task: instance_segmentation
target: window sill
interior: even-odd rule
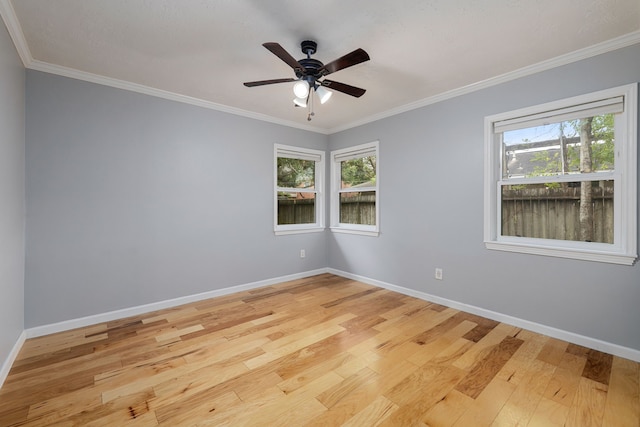
[[[276,236],[281,235],[301,234],[322,232],[326,229],[323,227],[308,227],[310,228],[305,228],[285,229],[275,230],[274,232]]]
[[[331,231],[337,233],[351,234],[369,236],[376,237],[379,235],[379,231],[375,230],[367,230],[351,228],[337,227],[331,227]]]
[[[609,252],[593,250],[570,248],[563,248],[529,244],[523,244],[508,242],[485,241],[486,249],[547,256],[555,257],[617,264],[630,266],[634,264],[637,258],[636,254],[627,254],[616,252]]]

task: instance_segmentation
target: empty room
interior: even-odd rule
[[[414,0],[406,1],[112,0],[0,0],[0,426],[640,426],[640,301],[638,165],[640,54],[640,3],[636,0]]]

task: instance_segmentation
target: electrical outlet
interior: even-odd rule
[[[435,268],[435,279],[439,280],[443,280],[443,272],[442,268]]]
[[[305,249],[301,249],[300,252],[300,258],[305,258],[306,256],[306,254]]]

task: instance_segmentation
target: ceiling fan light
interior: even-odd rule
[[[320,100],[320,103],[323,104],[328,101],[331,96],[332,96],[332,92],[326,89],[322,86],[318,86],[315,90]]]
[[[295,98],[293,101],[296,106],[303,107],[303,108],[307,106],[307,98]]]
[[[293,89],[294,93],[297,99],[298,98],[305,98],[308,96],[309,92],[309,83],[305,80],[299,80],[294,84]]]

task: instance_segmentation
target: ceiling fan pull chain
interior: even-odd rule
[[[307,120],[310,121],[312,120],[312,116],[314,116],[313,105],[313,94],[311,90],[310,91],[309,96],[309,100],[308,105],[309,111],[308,115]]]

